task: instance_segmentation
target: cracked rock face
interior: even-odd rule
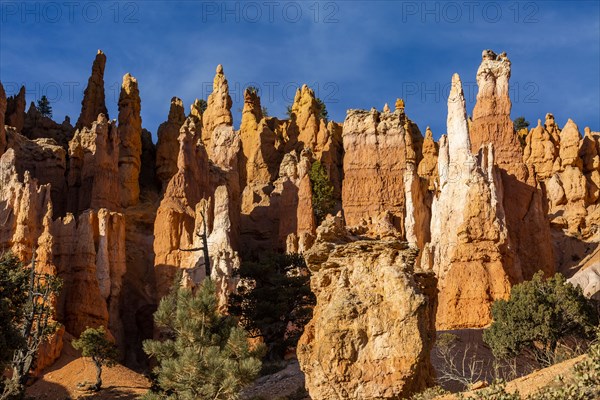
[[[372,111],[349,110],[344,124],[342,136],[344,149],[343,169],[344,177],[342,192],[342,204],[346,221],[349,226],[360,225],[363,220],[367,221],[383,212],[389,212],[393,224],[403,238],[407,236],[407,230],[405,220],[408,216],[406,210],[411,207],[420,208],[423,204],[408,205],[406,201],[408,189],[405,185],[405,176],[416,174],[416,167],[421,159],[423,139],[402,110],[380,113],[373,109]],[[426,240],[428,236],[428,230],[416,233]]]
[[[413,268],[418,251],[401,242],[394,240],[358,240],[345,230],[341,217],[329,216],[318,229],[316,243],[305,255],[311,273],[311,288],[317,298],[312,319],[306,327],[297,347],[299,363],[306,377],[306,386],[311,397],[316,399],[403,398],[426,387],[434,379],[429,354],[435,336],[434,321],[436,298],[436,281],[432,274],[417,272]]]

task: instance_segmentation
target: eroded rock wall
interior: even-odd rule
[[[69,167],[67,178],[69,190],[67,207],[69,212],[78,215],[86,210],[105,208],[115,211],[121,210],[120,192],[121,186],[119,176],[119,149],[120,139],[115,121],[108,121],[104,114],[100,114],[90,128],[84,128],[77,130],[69,145]]]
[[[422,148],[423,138],[414,125],[406,116],[402,107],[393,112],[385,111],[381,113],[374,109],[370,111],[356,110],[349,110],[343,128],[342,136],[344,151],[343,169],[344,177],[342,188],[342,205],[346,222],[350,226],[359,225],[376,217],[383,212],[389,212],[392,224],[404,239],[410,237],[411,241],[423,244],[429,239],[428,217],[414,214],[424,212],[428,207],[426,197],[427,185],[423,185],[417,173],[418,166],[422,159]],[[409,226],[411,232],[407,232],[407,222]],[[415,218],[419,221],[415,226]]]

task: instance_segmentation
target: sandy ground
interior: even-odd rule
[[[77,384],[86,381],[90,383],[95,382],[95,367],[90,359],[80,357],[77,351],[73,349],[69,343],[65,343],[63,353],[57,362],[43,373],[27,391],[27,396],[31,398],[54,400],[89,399],[107,400],[112,399],[135,399],[148,391],[150,384],[145,377],[121,365],[110,368],[104,367],[102,376],[103,384],[102,391],[95,393],[89,393],[78,390]]]
[[[61,358],[28,388],[27,394],[29,398],[55,400],[86,399],[135,399],[147,392],[150,385],[149,381],[142,375],[121,365],[103,369],[103,389],[97,393],[89,393],[78,390],[77,383],[84,382],[92,383],[95,379],[95,368],[91,360],[80,357],[67,340]],[[291,359],[285,368],[273,374],[261,377],[243,392],[242,399],[246,400],[256,398],[271,400],[289,397],[294,399],[298,398],[296,391],[304,386],[304,377],[296,359]],[[518,390],[523,398],[545,386],[553,384],[558,375],[568,375],[575,364],[587,356],[581,356],[532,373],[507,383],[507,391],[513,392]],[[477,356],[487,359],[491,358],[491,354],[481,341],[481,331],[477,330],[452,331],[459,336],[463,344],[468,343],[476,348]],[[440,400],[456,399],[454,395],[439,397]],[[433,356],[434,366],[440,362]]]
[[[297,359],[292,359],[284,369],[275,373],[258,378],[252,385],[244,390],[242,394],[242,400],[248,400],[254,398],[260,398],[266,400],[274,400],[293,395],[298,390],[304,388],[304,375],[300,369]],[[304,398],[310,400],[309,396]]]

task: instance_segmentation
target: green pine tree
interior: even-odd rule
[[[247,333],[237,325],[232,317],[223,315],[218,312],[215,284],[209,279],[205,279],[195,293],[191,289],[178,287],[162,299],[154,316],[155,324],[160,331],[164,340],[146,340],[143,345],[145,352],[156,359],[158,365],[155,369],[159,391],[147,394],[146,398],[189,400],[196,399],[236,399],[241,389],[253,381],[261,369],[262,348],[250,349]]]
[[[306,325],[312,317],[312,307],[316,304],[316,299],[310,288],[310,276],[303,257],[297,254],[273,254],[258,262],[244,262],[237,272],[244,283],[238,289],[237,293],[231,295],[229,301],[229,312],[233,315],[239,317],[242,324],[249,332],[251,336],[263,338],[268,347],[268,357],[272,360],[282,359],[288,347],[295,347]]]
[[[198,101],[199,107],[200,112],[203,113],[206,111],[207,107],[207,101],[203,99],[199,99]]]
[[[12,353],[11,370],[11,377],[4,380],[1,390],[0,399],[22,398],[25,391],[25,385],[30,377],[29,372],[35,365],[40,345],[48,336],[56,331],[58,324],[53,321],[54,311],[52,305],[52,300],[60,291],[63,282],[57,276],[36,272],[35,255],[35,249],[30,268],[24,268],[15,256],[10,254],[0,256],[0,290],[1,294],[0,299],[0,313],[11,318],[9,329],[4,328],[5,321],[0,321],[0,327],[7,335],[5,339],[0,338],[0,342],[6,341],[7,349],[0,348],[4,363],[7,354]],[[23,284],[24,274],[27,278]]]
[[[561,273],[545,280],[542,272],[538,272],[533,279],[513,286],[509,300],[497,300],[492,306],[493,324],[484,331],[483,339],[490,346],[496,358],[508,358],[518,356],[524,350],[530,351],[542,365],[552,359],[560,340],[568,336],[588,339],[593,337],[598,321],[598,315],[591,303],[583,294],[581,288],[570,284]]]
[[[290,106],[289,104],[287,107],[286,105],[286,115],[287,119],[292,120],[294,119],[294,115],[291,104]]]
[[[328,113],[326,105],[320,98],[317,98],[316,100],[319,107],[319,118],[324,120],[327,124],[328,120]]]
[[[38,110],[42,116],[50,118],[52,117],[52,108],[49,101],[45,95],[44,95],[38,100],[37,105]]]
[[[522,129],[527,128],[530,126],[530,122],[526,120],[525,119],[523,116],[519,116],[521,117],[518,117],[513,121],[514,125],[514,127],[517,132]]]
[[[24,316],[25,307],[28,297],[29,272],[23,266],[17,257],[11,253],[0,253],[0,371],[3,370],[12,359],[14,351],[25,344],[21,335],[18,326]]]
[[[318,161],[313,163],[309,172],[309,176],[311,184],[312,194],[313,211],[318,225],[323,221],[328,214],[333,212],[335,205],[335,200],[333,194],[334,189],[332,184],[323,165]]]
[[[102,385],[102,367],[106,366],[110,367],[116,364],[119,354],[118,350],[112,341],[107,336],[104,327],[100,326],[99,328],[88,328],[80,335],[79,339],[72,342],[74,348],[82,351],[82,356],[91,358],[96,368],[96,383],[90,388],[95,391],[99,391]]]

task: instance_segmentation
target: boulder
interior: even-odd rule
[[[315,293],[317,300],[312,319],[307,325],[297,347],[298,360],[306,378],[306,386],[312,399],[392,399],[409,397],[413,393],[421,391],[433,382],[433,368],[430,361],[430,352],[435,336],[436,278],[431,274],[415,270],[414,265],[418,251],[397,240],[358,240],[344,229],[341,217],[329,216],[317,230],[317,243],[304,254],[311,273],[311,290]]]

